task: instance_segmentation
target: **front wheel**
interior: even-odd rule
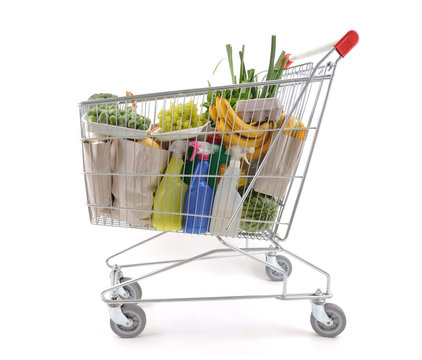
[[[328,337],[333,338],[340,334],[344,329],[346,325],[346,317],[342,309],[338,306],[327,302],[324,306],[326,312],[329,318],[333,321],[332,325],[328,326],[316,320],[312,313],[310,319],[312,327],[317,334],[324,337]]]
[[[123,338],[132,338],[137,336],[144,330],[146,323],[146,316],[144,311],[138,306],[134,304],[125,304],[121,306],[122,313],[131,321],[131,325],[129,326],[120,325],[115,323],[110,319],[110,325],[113,332],[119,336]]]

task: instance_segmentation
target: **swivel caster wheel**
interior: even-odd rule
[[[134,304],[125,304],[120,307],[122,312],[130,322],[128,326],[116,324],[110,318],[110,325],[113,332],[117,335],[123,338],[132,338],[137,336],[144,330],[146,323],[146,316],[144,311],[138,306]]]
[[[292,271],[292,265],[290,261],[287,257],[281,255],[277,255],[275,258],[279,266],[286,272],[288,277],[289,277]],[[284,274],[280,272],[278,272],[267,266],[266,267],[266,272],[268,277],[273,281],[283,281],[284,279]]]
[[[346,323],[346,317],[342,309],[336,305],[327,302],[324,306],[325,311],[329,318],[331,319],[332,323],[331,325],[327,325],[316,320],[312,313],[310,319],[313,330],[320,336],[333,338],[340,334],[345,329]]]

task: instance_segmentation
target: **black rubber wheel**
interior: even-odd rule
[[[277,263],[279,264],[282,269],[286,272],[288,277],[289,277],[292,271],[292,265],[290,261],[287,257],[281,255],[277,255],[276,258]],[[283,281],[284,279],[284,274],[276,271],[267,266],[266,267],[266,272],[268,277],[273,281]]]
[[[142,290],[140,286],[137,282],[136,282],[123,286],[123,288],[129,295],[129,297],[125,299],[128,299],[126,300],[141,299],[142,297]],[[132,279],[128,277],[124,277],[120,279],[120,283],[122,283],[130,280]]]
[[[310,319],[312,327],[317,334],[324,337],[328,337],[332,338],[337,336],[345,329],[346,323],[346,317],[342,309],[338,306],[330,303],[326,303],[324,307],[326,312],[328,316],[333,322],[332,326],[327,326],[327,325],[319,322],[315,319],[312,313]]]
[[[127,326],[120,325],[116,324],[110,319],[110,324],[111,328],[115,334],[123,338],[132,338],[137,336],[144,330],[146,323],[146,316],[144,311],[138,306],[134,304],[125,304],[121,306],[122,312],[126,317],[132,321],[132,325],[127,327]]]

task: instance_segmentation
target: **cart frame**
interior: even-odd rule
[[[320,335],[332,337],[329,333],[324,333],[324,329],[333,325],[333,318],[325,308],[326,300],[332,297],[330,289],[330,277],[329,273],[301,257],[286,249],[281,245],[288,237],[307,175],[314,148],[330,91],[336,68],[339,61],[350,49],[343,53],[339,50],[340,42],[329,44],[330,49],[313,68],[293,106],[287,115],[288,119],[296,109],[305,94],[310,83],[314,81],[328,80],[328,84],[317,122],[315,133],[304,168],[303,174],[285,235],[281,238],[277,233],[280,219],[278,219],[275,229],[267,239],[271,245],[267,247],[249,247],[248,238],[246,238],[246,247],[239,247],[220,236],[215,236],[222,247],[209,250],[188,258],[138,263],[120,264],[114,259],[121,255],[152,241],[160,238],[165,232],[154,235],[110,256],[106,260],[106,264],[111,270],[111,286],[101,292],[101,298],[108,306],[112,322],[123,327],[132,325],[133,321],[122,312],[122,305],[155,302],[198,301],[229,300],[254,299],[274,298],[280,300],[310,300],[312,307],[312,316],[322,327],[321,332],[317,331]],[[231,256],[244,256],[263,265],[267,268],[282,275],[282,287],[280,292],[275,294],[262,294],[196,297],[172,298],[130,298],[125,288],[147,278],[198,260],[226,258]],[[288,293],[288,271],[279,264],[276,257],[280,253],[284,253],[289,257],[294,258],[325,277],[325,289],[319,289],[305,293]],[[256,86],[280,85],[290,80],[279,80],[214,87],[184,90],[123,97],[118,99],[123,101],[157,99],[222,89],[229,89]],[[122,282],[123,274],[123,269],[146,266],[151,265],[164,265],[161,268]],[[242,203],[237,206],[228,226],[233,222],[236,215],[253,186],[264,166],[268,156],[266,156],[258,168],[242,198]],[[328,62],[324,67],[320,66],[332,55],[335,50],[341,55],[333,62]],[[103,99],[80,103],[80,106],[92,105],[107,102]],[[275,140],[270,146],[268,153],[272,151],[278,138],[284,129],[286,125],[285,123],[276,136]],[[329,73],[315,74],[321,69],[329,69]],[[265,260],[261,259],[258,255],[265,255]],[[290,188],[286,196],[288,197],[290,192]],[[322,49],[327,51],[327,46]]]

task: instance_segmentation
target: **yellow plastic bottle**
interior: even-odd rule
[[[169,150],[173,152],[173,154],[166,171],[155,194],[153,207],[152,224],[157,230],[167,231],[172,230],[177,230],[182,228],[182,223],[183,215],[177,215],[183,212],[183,205],[188,185],[183,182],[180,175],[184,164],[183,155],[186,150],[187,141],[177,140],[170,145]]]

